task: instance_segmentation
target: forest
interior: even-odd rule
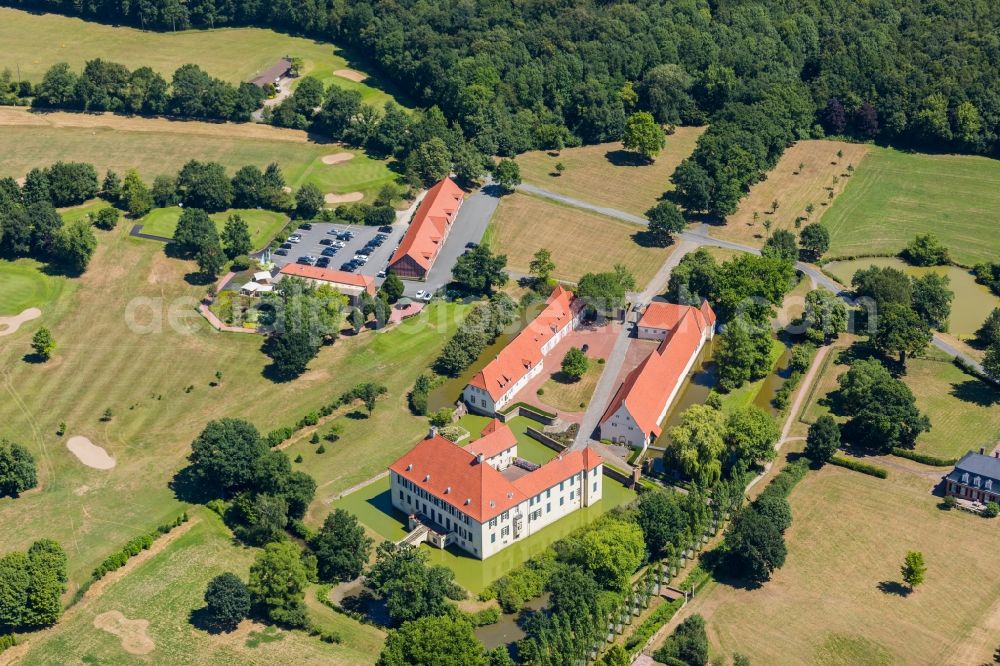
[[[356,1],[162,0],[0,0],[0,4],[62,13],[157,30],[246,25],[269,27],[349,46],[415,100],[428,107],[436,105],[483,155],[511,155],[530,149],[620,140],[628,114],[643,109],[665,124],[711,124],[695,153],[675,175],[679,200],[688,210],[724,215],[732,211],[745,189],[771,167],[789,142],[805,137],[842,136],[870,139],[923,149],[996,154],[1000,124],[1000,16],[991,0],[880,0],[862,3],[846,0],[694,0],[603,2],[592,0],[551,0],[530,3],[450,2],[439,0]]]

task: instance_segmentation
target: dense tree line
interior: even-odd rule
[[[33,457],[28,449],[18,443],[9,441],[5,438],[0,437],[0,498],[4,496],[15,497],[37,485],[37,475],[36,464]]]
[[[515,319],[517,312],[516,304],[506,294],[497,293],[490,298],[489,302],[477,305],[470,311],[454,335],[445,345],[435,364],[435,369],[442,374],[455,375],[468,366],[476,359],[485,347],[492,343]]]
[[[54,624],[62,614],[63,609],[61,597],[66,588],[67,576],[67,557],[59,543],[47,539],[34,542],[26,552],[16,551],[0,556],[0,634],[16,631],[23,631]]]
[[[12,258],[28,256],[62,265],[69,273],[78,274],[84,272],[96,247],[97,240],[88,221],[81,220],[66,226],[55,206],[73,205],[95,195],[97,188],[97,176],[90,164],[57,162],[47,169],[35,169],[28,173],[23,189],[11,178],[0,179],[0,256]]]
[[[478,156],[625,138],[632,112],[648,113],[659,123],[713,124],[677,174],[678,196],[688,208],[726,215],[746,188],[768,171],[789,141],[809,136],[847,135],[976,152],[994,152],[1000,123],[999,62],[992,42],[974,37],[997,32],[999,19],[988,0],[961,0],[945,5],[927,0],[887,0],[878,3],[760,0],[753,2],[686,0],[668,6],[648,0],[627,3],[565,2],[519,7],[483,4],[473,7],[442,2],[266,4],[253,0],[159,0],[124,5],[106,0],[82,4],[62,0],[6,1],[13,4],[166,30],[234,24],[270,26],[350,45],[369,55],[395,84],[424,106],[437,106]],[[337,91],[332,104],[317,104],[319,90],[312,86],[296,100],[286,102],[272,115],[275,123],[294,126],[313,121],[335,134],[351,125],[356,140],[370,141],[377,110],[363,107],[350,91]],[[467,162],[465,142],[449,144],[456,162]],[[399,114],[389,125],[398,129]]]
[[[167,114],[172,116],[246,122],[250,120],[252,112],[261,107],[267,93],[261,88],[247,82],[236,86],[211,76],[195,64],[184,64],[175,71],[169,83],[160,74],[149,67],[141,67],[132,71],[122,64],[98,59],[88,60],[80,73],[74,72],[68,63],[61,62],[50,67],[34,91],[33,106],[45,108],[58,108],[97,112],[104,111],[151,115]]]

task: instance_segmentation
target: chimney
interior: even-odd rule
[[[437,436],[438,432],[438,430],[436,426],[431,426],[426,437],[426,439],[431,439]]]
[[[449,486],[445,489],[444,493],[448,495],[451,491],[453,489]]]
[[[430,474],[426,474],[424,478],[424,482],[428,482],[430,480],[431,476]]]
[[[476,456],[476,463],[481,465],[484,461],[484,454],[479,452]]]

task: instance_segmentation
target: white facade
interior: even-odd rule
[[[637,326],[637,338],[647,340],[656,340],[661,341],[665,339],[669,329],[663,328],[643,326]]]
[[[486,389],[468,384],[463,390],[462,398],[471,412],[492,416],[514,401],[516,396],[529,382],[543,371],[544,365],[544,357],[561,341],[578,326],[582,316],[582,310],[577,310],[569,321],[547,341],[540,348],[542,358],[495,400]]]
[[[599,464],[590,470],[580,470],[482,524],[451,504],[436,497],[392,471],[390,492],[393,506],[405,514],[424,516],[445,530],[447,535],[443,545],[453,544],[479,559],[486,559],[514,543],[526,538],[578,509],[589,506],[603,498],[603,465]]]

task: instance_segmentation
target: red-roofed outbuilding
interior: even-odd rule
[[[429,189],[425,197],[419,206],[399,246],[389,262],[389,268],[401,278],[421,280],[425,279],[447,237],[463,201],[464,192],[451,179],[447,177]]]
[[[646,447],[661,434],[660,424],[706,342],[714,335],[715,314],[705,301],[700,308],[663,303],[650,303],[638,324],[638,338],[663,340],[659,346],[624,379],[602,416],[600,423],[600,437],[618,443],[627,443],[636,448]]]

